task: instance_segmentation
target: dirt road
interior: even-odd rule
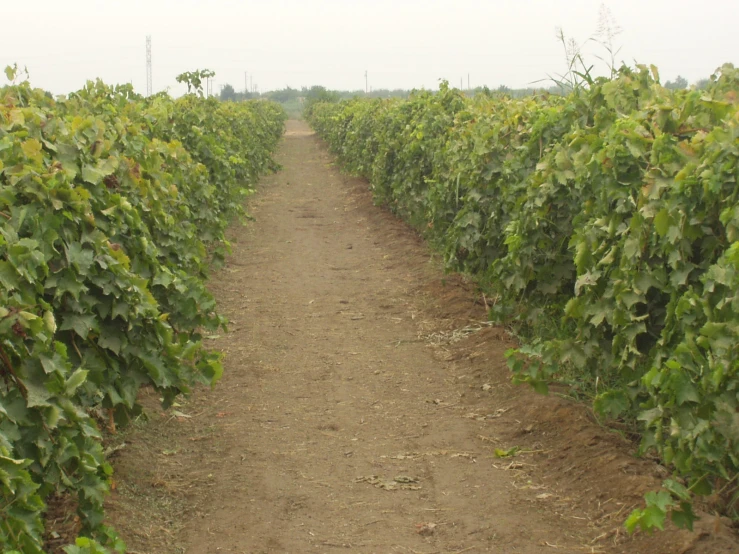
[[[226,375],[214,391],[203,390],[165,414],[152,396],[143,399],[152,415],[123,438],[127,446],[116,453],[117,490],[110,503],[111,518],[134,552],[203,554],[228,553],[501,553],[648,552],[663,553],[732,552],[732,538],[709,518],[698,535],[670,532],[655,538],[626,539],[620,527],[624,517],[648,488],[658,486],[659,470],[653,463],[634,459],[630,442],[596,424],[586,409],[560,397],[543,397],[510,384],[502,352],[514,343],[504,331],[485,325],[484,299],[458,277],[444,275],[421,240],[386,211],[371,204],[366,182],[342,176],[321,144],[303,123],[291,121],[279,157],[285,170],[265,179],[249,206],[255,222],[232,228],[233,253],[224,269],[213,277],[212,288],[231,323],[229,332],[213,338],[213,346],[226,352]]]

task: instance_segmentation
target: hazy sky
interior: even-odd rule
[[[216,71],[215,90],[227,82],[242,91],[246,71],[261,90],[318,85],[334,89],[364,89],[366,69],[371,88],[435,88],[442,77],[457,85],[470,74],[471,85],[522,87],[565,70],[564,53],[554,34],[556,26],[583,45],[596,31],[601,0],[120,0],[3,0],[0,40],[0,68],[15,62],[28,67],[33,85],[61,94],[80,88],[87,79],[99,77],[109,83],[131,82],[139,92],[146,92],[145,35],[152,35],[154,90],[182,91],[174,76],[184,71],[206,68]],[[622,30],[615,43],[622,47],[618,60],[658,65],[663,82],[680,74],[692,82],[709,75],[724,62],[739,64],[739,0],[611,0],[605,2]],[[584,49],[587,60],[599,64],[596,56],[604,51],[589,42]]]

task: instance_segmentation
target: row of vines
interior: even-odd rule
[[[661,528],[669,515],[676,524],[690,527],[695,516],[691,506],[692,494],[713,495],[735,519],[739,514],[739,212],[739,70],[727,64],[718,71],[707,90],[670,91],[660,85],[656,68],[623,68],[611,78],[592,79],[566,96],[545,95],[516,99],[498,95],[467,97],[443,84],[438,93],[418,92],[408,100],[354,100],[341,103],[318,103],[309,107],[307,118],[350,171],[369,178],[374,196],[421,230],[442,251],[450,268],[474,275],[493,300],[492,317],[516,328],[524,340],[522,347],[508,354],[514,378],[544,392],[554,380],[591,394],[596,414],[637,423],[642,437],[642,452],[655,451],[674,472],[661,491],[648,494],[645,507],[629,516],[628,528]]]
[[[77,544],[66,547],[68,553],[123,551],[121,540],[103,524],[103,506],[112,471],[103,448],[101,428],[124,424],[138,413],[137,393],[142,386],[155,387],[167,404],[199,383],[214,384],[222,373],[219,354],[205,349],[201,334],[225,325],[205,284],[209,265],[229,248],[224,233],[228,222],[242,213],[242,201],[260,175],[275,168],[272,155],[284,128],[284,113],[278,105],[266,102],[222,103],[192,93],[176,100],[163,93],[144,99],[127,86],[112,87],[91,81],[81,91],[56,99],[24,82],[0,88],[0,544],[3,552],[44,553],[44,514],[49,497],[63,495],[74,500],[79,523]]]

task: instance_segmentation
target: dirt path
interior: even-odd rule
[[[480,323],[486,315],[472,288],[458,278],[443,275],[420,240],[407,227],[370,202],[366,183],[340,175],[322,146],[303,123],[291,122],[279,156],[285,170],[266,179],[249,206],[257,222],[232,229],[233,254],[211,286],[231,323],[229,332],[213,339],[213,346],[226,352],[226,374],[214,391],[200,391],[173,411],[162,413],[153,397],[143,399],[154,416],[125,437],[127,446],[117,453],[118,490],[111,503],[111,517],[134,552],[237,553],[411,553],[730,552],[733,544],[725,532],[669,533],[655,539],[626,540],[619,529],[624,516],[659,476],[653,464],[632,459],[627,441],[593,423],[584,409],[560,398],[544,398],[510,384],[502,354],[512,343],[503,331]],[[494,450],[522,449],[511,458],[497,458]]]

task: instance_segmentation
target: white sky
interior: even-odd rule
[[[582,44],[595,33],[601,0],[40,0],[2,0],[0,40],[0,69],[15,62],[28,67],[33,85],[62,94],[80,88],[87,79],[99,77],[109,83],[131,82],[139,92],[146,92],[145,36],[152,35],[154,89],[179,94],[183,89],[174,80],[179,72],[207,68],[216,71],[215,90],[227,82],[242,91],[246,71],[261,90],[320,85],[333,89],[364,89],[364,70],[368,71],[371,88],[436,88],[439,78],[447,78],[456,87],[469,72],[472,85],[522,87],[565,70],[564,54],[554,35],[557,25]],[[618,60],[658,65],[663,82],[681,74],[691,82],[707,76],[725,62],[739,63],[739,0],[609,0],[605,2],[623,31],[615,41],[622,49]],[[591,43],[585,49],[587,59],[595,64],[600,51]]]

